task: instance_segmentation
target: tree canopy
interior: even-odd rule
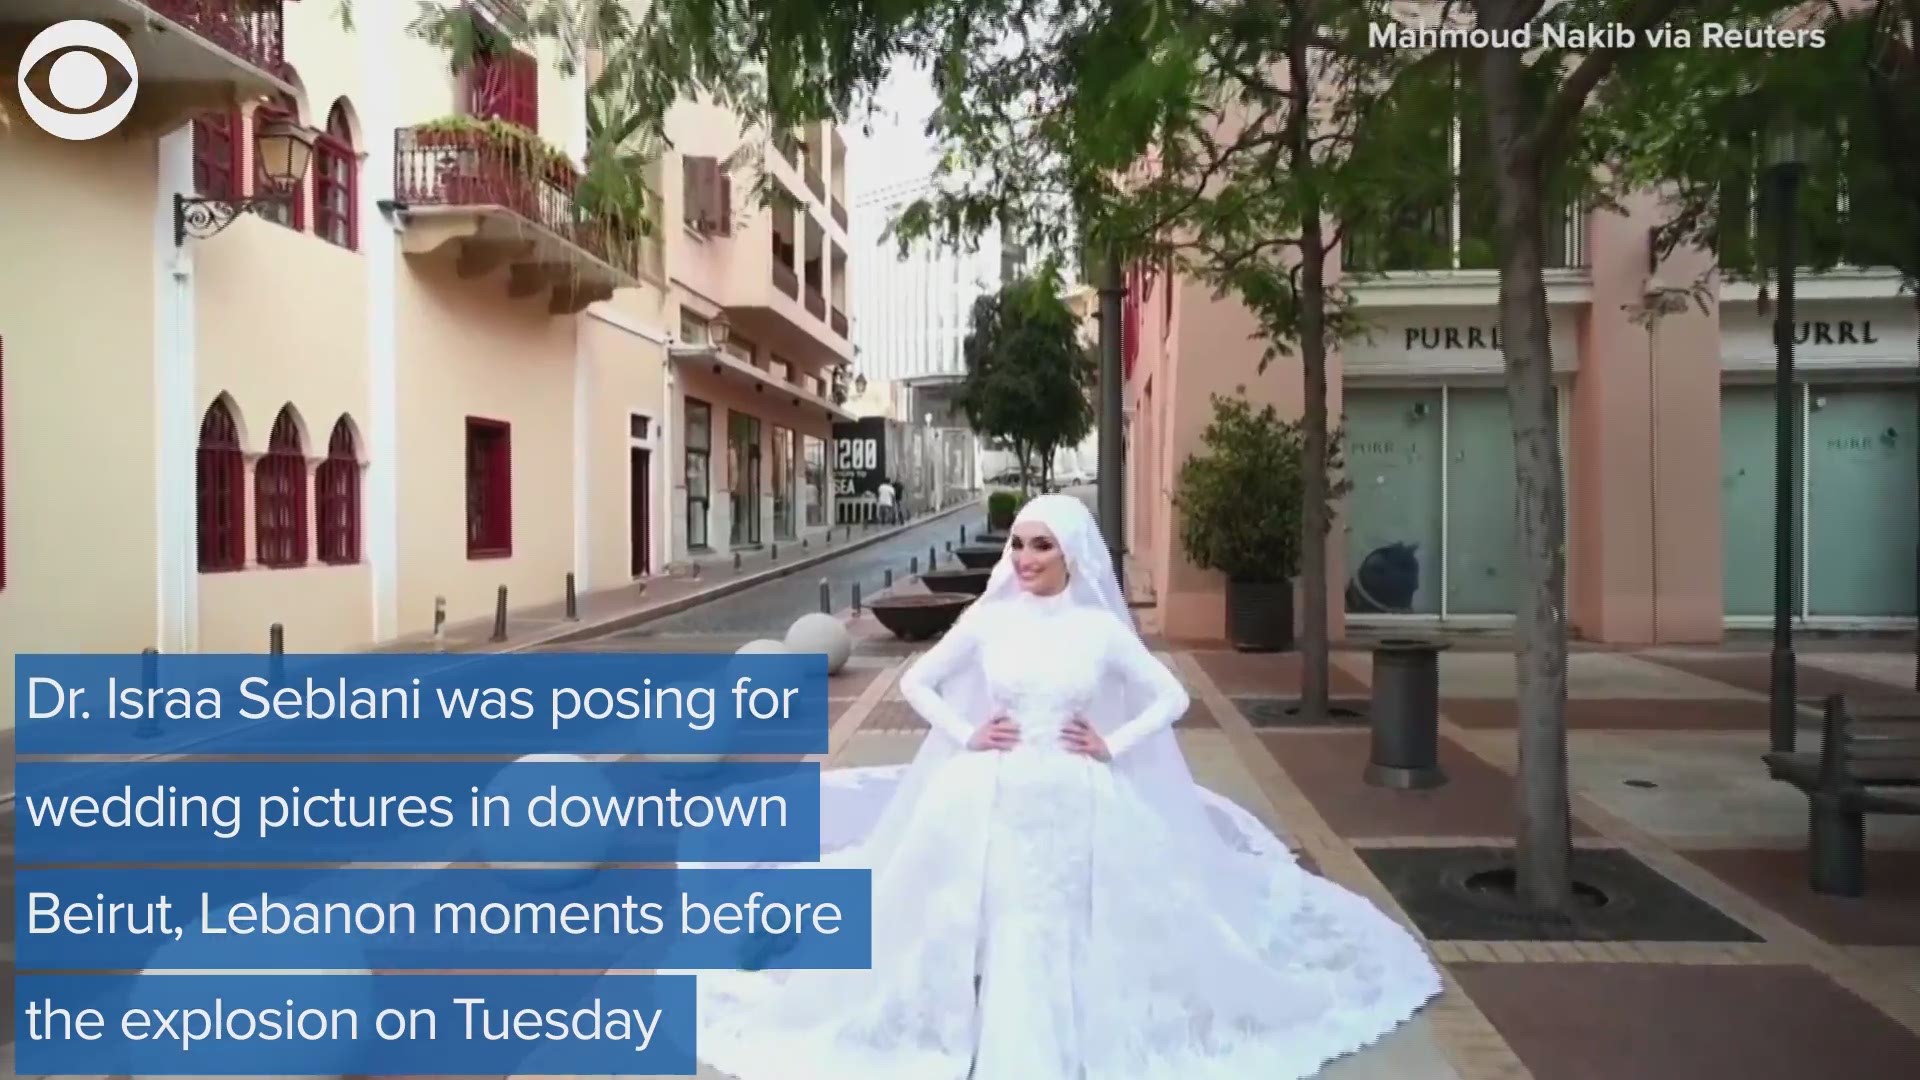
[[[1007,282],[999,291],[976,299],[963,349],[967,369],[959,404],[977,433],[1010,443],[1019,459],[1024,481],[1030,455],[1041,455],[1043,474],[1055,448],[1079,442],[1093,429],[1092,393],[1096,372],[1093,360],[1080,341],[1077,318],[1062,297],[1060,275],[1052,262],[1033,275]]]

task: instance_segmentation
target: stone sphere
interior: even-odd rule
[[[816,612],[804,615],[794,622],[785,636],[786,648],[795,653],[824,653],[828,657],[828,674],[838,674],[846,664],[852,652],[851,635],[843,624],[831,615]]]
[[[618,795],[602,768],[582,757],[565,753],[526,755],[503,767],[481,797],[504,796],[512,813],[513,832],[484,828],[474,830],[478,858],[514,886],[530,889],[574,888],[590,879],[612,858],[617,826],[604,829],[594,826],[571,828],[556,822],[555,798],[563,805],[571,798],[605,801]],[[516,767],[542,763],[557,764],[565,768],[532,770]],[[527,863],[568,863],[580,866],[523,866]],[[556,773],[564,780],[556,785],[552,780]]]
[[[365,1074],[367,1037],[378,1005],[370,965],[363,949],[355,941],[329,937],[324,949],[330,969],[251,970],[217,963],[230,949],[233,954],[253,950],[254,936],[202,937],[194,941],[202,928],[196,913],[187,927],[188,940],[166,943],[152,953],[138,979],[124,980],[129,987],[122,1001],[125,1010],[141,1009],[151,1014],[174,1012],[185,1007],[211,1008],[205,998],[187,998],[180,975],[221,976],[253,975],[304,976],[296,1001],[301,1012],[313,1008],[330,1017],[336,1009],[350,1009],[360,1018],[362,1042],[301,1041],[299,1063],[303,1073],[339,1077]],[[251,1007],[267,1009],[282,1005],[284,999],[269,998],[249,1000]],[[224,927],[226,909],[211,906],[216,924]],[[125,1074],[138,1075],[141,1062],[128,1060]],[[275,896],[275,900],[294,901],[296,896]],[[250,906],[258,911],[257,895]]]
[[[768,639],[758,639],[744,644],[736,650],[736,654],[784,654],[790,651],[785,642]]]

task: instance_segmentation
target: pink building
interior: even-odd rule
[[[1550,241],[1547,278],[1568,495],[1568,615],[1577,637],[1621,644],[1719,641],[1728,629],[1769,623],[1773,591],[1773,325],[1753,284],[1715,280],[1715,302],[1705,314],[1692,305],[1645,323],[1633,317],[1648,295],[1692,281],[1709,263],[1692,253],[1649,271],[1648,230],[1658,219],[1644,200],[1630,214],[1569,212]],[[1332,634],[1386,627],[1495,628],[1511,621],[1518,573],[1513,551],[1513,462],[1498,336],[1497,276],[1453,213],[1443,265],[1385,270],[1351,289],[1369,330],[1330,359],[1328,408],[1343,426],[1350,493],[1338,508],[1329,551]],[[1868,629],[1912,626],[1915,612],[1916,478],[1916,311],[1893,272],[1865,269],[1802,277],[1799,292],[1799,619],[1809,628]],[[1184,558],[1172,503],[1180,463],[1199,449],[1213,394],[1240,394],[1298,417],[1303,397],[1297,360],[1258,371],[1257,325],[1243,308],[1190,281],[1138,271],[1132,277],[1128,318],[1135,331],[1127,378],[1127,534],[1136,593],[1153,598],[1149,617],[1173,637],[1221,638],[1224,626],[1223,579]]]

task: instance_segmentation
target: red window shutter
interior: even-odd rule
[[[531,131],[539,131],[539,67],[536,57],[515,51],[513,59],[518,92],[514,120]]]
[[[511,428],[503,423],[499,428],[495,451],[494,476],[496,517],[494,532],[500,546],[506,553],[511,554],[513,546],[512,480],[511,455]]]
[[[733,223],[731,211],[733,203],[732,180],[731,176],[720,169],[716,161],[715,165],[716,181],[715,231],[722,236],[731,236],[733,232]]]

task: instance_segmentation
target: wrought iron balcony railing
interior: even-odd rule
[[[285,59],[282,0],[141,0],[153,11],[189,30],[245,62],[276,76],[283,76],[288,70]]]
[[[644,244],[637,232],[591,214],[579,201],[580,175],[567,160],[530,134],[519,136],[479,127],[458,129],[414,128],[396,132],[395,198],[410,207],[498,207],[544,229],[626,274],[638,273]]]

